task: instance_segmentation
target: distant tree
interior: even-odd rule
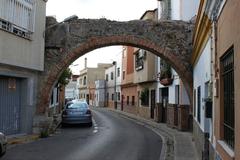
[[[59,79],[58,82],[60,85],[64,85],[64,86],[68,84],[71,78],[72,74],[72,72],[70,68],[68,68],[64,70]]]

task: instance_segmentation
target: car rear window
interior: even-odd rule
[[[77,108],[88,108],[88,105],[85,103],[72,103],[66,106],[67,109],[71,109],[74,108],[72,109]]]

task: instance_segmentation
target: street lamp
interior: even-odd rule
[[[117,62],[115,61],[114,60],[112,64],[115,66],[114,80],[114,108],[117,109],[117,97],[116,84],[116,79],[117,75],[116,77],[117,66]]]

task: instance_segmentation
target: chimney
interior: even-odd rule
[[[83,59],[85,60],[84,65],[86,70],[87,66],[87,58]]]

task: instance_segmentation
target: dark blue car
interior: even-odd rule
[[[87,125],[92,126],[92,114],[90,109],[87,103],[83,101],[71,101],[67,103],[64,110],[63,109],[62,118],[62,125],[69,124],[89,124]]]

